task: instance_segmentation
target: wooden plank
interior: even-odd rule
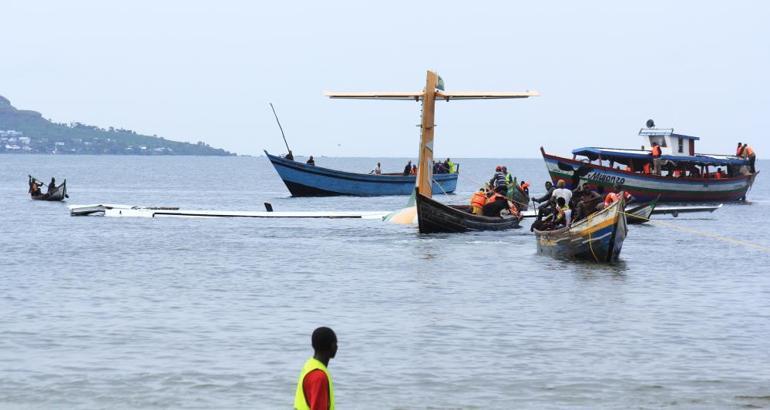
[[[504,99],[527,98],[541,95],[536,91],[528,91],[530,90],[522,92],[502,92],[488,91],[484,92],[476,91],[454,91],[450,92],[440,91],[436,91],[436,99],[442,99],[446,101],[453,100],[489,99]]]
[[[423,98],[424,92],[325,92],[324,94],[330,98],[337,99],[362,99],[385,100],[411,100],[418,101]]]

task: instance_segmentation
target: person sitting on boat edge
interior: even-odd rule
[[[605,197],[603,204],[603,208],[609,207],[612,203],[617,202],[621,197],[621,193],[627,204],[631,202],[635,199],[629,192],[623,190],[621,184],[616,184],[613,188]]]
[[[741,142],[738,142],[736,152],[736,154],[734,154],[738,157],[742,157],[743,155],[743,150],[744,150]]]
[[[291,150],[288,150],[288,152],[284,157],[285,159],[293,161],[294,159],[294,158],[293,154]]]
[[[41,187],[41,183],[36,180],[37,179],[31,178],[29,184],[29,192],[31,196],[38,196],[42,194],[40,187]]]
[[[538,207],[538,211],[537,220],[541,219],[545,212],[547,208],[551,205],[552,194],[555,189],[551,181],[546,181],[545,184],[546,193],[540,197],[531,199],[536,203],[540,204]]]
[[[410,170],[410,175],[417,175],[418,168],[417,165],[412,165],[411,172]]]
[[[579,199],[574,208],[573,221],[577,221],[585,218],[596,211],[598,206],[602,201],[602,196],[597,192],[587,186],[583,186],[583,188],[579,194]]]
[[[307,161],[306,162],[307,165],[315,166],[315,163],[313,155],[310,155]]]
[[[407,176],[410,175],[412,168],[412,163],[410,159],[403,170],[403,176]]]
[[[381,175],[382,171],[381,170],[381,163],[379,162],[377,162],[375,169],[371,172],[376,175]]]

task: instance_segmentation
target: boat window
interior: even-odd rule
[[[651,146],[653,142],[654,143],[658,143],[657,144],[662,147],[667,147],[666,140],[663,136],[651,136],[649,137],[650,143]]]
[[[684,146],[683,143],[683,139],[684,138],[680,137],[678,139],[678,151],[679,153],[683,153],[684,152],[683,150]]]

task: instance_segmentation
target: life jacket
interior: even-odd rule
[[[724,178],[724,177],[723,173],[718,171],[714,175],[715,179],[720,179]]]
[[[483,207],[486,203],[487,199],[485,193],[481,191],[476,191],[473,195],[471,199],[471,206],[474,207]]]
[[[457,171],[457,164],[451,161],[448,161],[449,173],[456,173]]]
[[[645,163],[643,166],[643,173],[646,174],[651,174],[651,166],[649,163]]]
[[[682,173],[682,171],[678,169],[675,169],[672,174],[674,178],[675,177],[681,177]]]
[[[523,182],[520,186],[520,188],[522,191],[526,191],[530,185],[528,182]]]
[[[660,146],[658,145],[656,145],[652,147],[652,156],[653,158],[657,158],[661,156],[662,152]]]
[[[610,192],[605,196],[604,203],[605,206],[608,206],[615,202],[619,199],[617,194],[613,192]]]
[[[495,192],[494,194],[486,199],[486,203],[484,204],[489,204],[495,202],[499,196],[499,198],[507,199],[504,196],[500,194]]]
[[[504,180],[507,184],[511,184],[513,181],[513,179],[512,174],[508,173],[505,176]]]
[[[330,402],[329,410],[335,410],[334,389],[332,379],[330,374],[324,364],[314,358],[310,358],[304,365],[300,374],[295,394],[294,409],[299,410],[310,410],[307,399],[304,394],[303,384],[305,376],[312,371],[317,369],[324,372],[328,381],[329,387],[329,404]]]
[[[741,157],[744,150],[742,146],[740,144],[737,148],[736,152],[736,156]]]

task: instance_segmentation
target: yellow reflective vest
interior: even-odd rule
[[[304,394],[303,383],[305,376],[312,371],[318,369],[324,372],[327,378],[329,385],[329,394],[330,410],[335,410],[334,389],[331,376],[326,367],[323,363],[314,358],[310,358],[306,362],[303,367],[299,377],[295,394],[294,409],[299,410],[310,410],[307,399]]]

